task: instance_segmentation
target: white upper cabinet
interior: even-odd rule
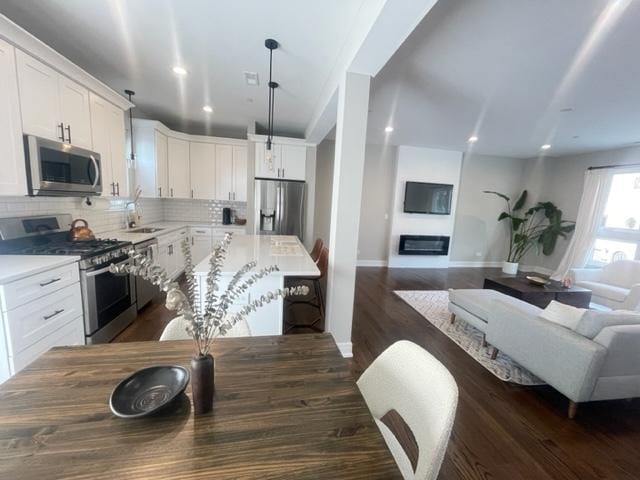
[[[161,198],[169,196],[168,175],[168,137],[151,126],[134,119],[134,124],[133,128],[134,132],[135,172],[135,185],[142,189],[142,197],[149,198]]]
[[[124,124],[124,111],[110,103],[109,108],[109,126],[108,124],[111,153],[111,160],[112,180],[116,187],[116,195],[128,197],[131,194],[128,182],[129,176],[128,163],[126,149],[126,138]]]
[[[125,154],[125,140],[123,111],[97,95],[90,93],[90,106],[92,129],[92,138],[93,150],[100,154],[103,196],[129,196],[126,153]]]
[[[18,49],[16,53],[17,65],[17,73],[23,130],[25,134],[30,134],[54,140],[66,142],[76,146],[88,149],[92,149],[92,138],[88,89],[59,74],[51,68]]]
[[[233,201],[247,201],[247,196],[248,171],[247,164],[247,147],[243,146],[233,146]]]
[[[306,173],[306,146],[302,145],[276,144],[272,144],[272,161],[267,160],[267,156],[266,143],[256,143],[255,170],[255,178],[263,178],[304,181]]]
[[[67,143],[91,150],[92,146],[90,112],[89,103],[89,91],[80,85],[63,76],[59,76],[59,85],[60,117],[65,129],[65,135]]]
[[[143,197],[166,198],[190,198],[208,200],[241,201],[246,202],[248,183],[247,147],[244,141],[232,139],[189,135],[171,131],[159,122],[143,119],[134,119],[134,134],[136,162],[136,185],[141,185]]]
[[[233,148],[229,145],[216,145],[216,190],[216,200],[232,200],[232,194],[234,189],[233,166]]]
[[[304,181],[306,172],[306,153],[307,149],[305,146],[295,145],[282,145],[281,158],[280,156],[281,179],[298,180]]]
[[[59,75],[54,70],[21,51],[16,50],[17,73],[20,95],[20,103],[22,115],[23,133],[59,141],[63,141],[64,126],[59,115],[58,79]]]
[[[168,165],[168,139],[166,135],[156,131],[154,135],[155,141],[154,149],[156,162],[155,169],[156,186],[155,190],[158,197],[169,196]]]
[[[191,198],[190,181],[189,156],[189,141],[168,137],[168,172],[169,196],[173,198]]]
[[[0,106],[0,151],[0,195],[25,195],[27,191],[24,152],[23,148],[20,113],[16,75],[15,48],[0,39]]]
[[[192,198],[203,199],[215,199],[216,183],[216,145],[211,143],[190,142],[190,168],[191,182]]]

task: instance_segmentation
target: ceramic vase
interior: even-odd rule
[[[214,358],[209,354],[196,357],[191,360],[191,377],[192,399],[195,415],[204,414],[211,411],[213,407],[214,387]]]

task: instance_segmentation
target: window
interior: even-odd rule
[[[602,266],[613,261],[628,259],[640,259],[640,171],[636,172],[615,174],[612,179],[612,184],[601,226],[598,231],[589,262],[589,266]]]

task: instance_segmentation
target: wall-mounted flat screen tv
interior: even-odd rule
[[[453,185],[447,184],[426,183],[416,182],[406,182],[405,190],[404,209],[404,213],[415,213],[428,214],[449,215],[451,212]]]

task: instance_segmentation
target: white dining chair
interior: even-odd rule
[[[424,349],[409,341],[398,341],[385,350],[362,374],[357,384],[405,480],[435,480],[438,475],[446,450],[454,421],[458,398],[458,387],[452,375],[443,365]],[[398,413],[414,435],[418,448],[418,459],[415,472],[405,451],[393,433],[380,419],[392,410]]]
[[[193,338],[186,332],[186,322],[182,316],[178,316],[169,322],[161,334],[160,341],[175,340],[185,340]],[[244,337],[251,336],[251,331],[248,323],[244,318],[235,324],[223,337]]]

